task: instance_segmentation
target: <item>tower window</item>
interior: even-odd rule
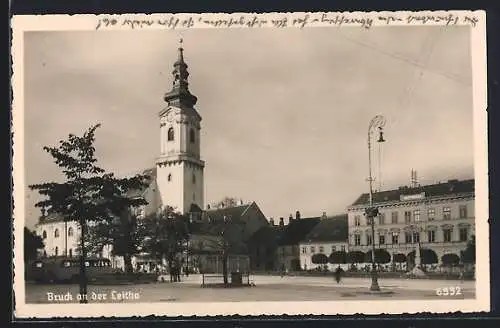
[[[174,139],[174,130],[171,126],[168,130],[168,141],[173,141]]]
[[[169,174],[167,178],[168,181],[170,182],[172,179],[172,174]]]
[[[56,238],[60,237],[59,236],[59,229],[55,229],[54,236]]]
[[[192,183],[195,184],[196,184],[196,176],[193,172],[192,179]]]
[[[58,250],[59,250],[57,246],[55,248],[54,254],[55,252],[55,256],[58,256]]]
[[[194,129],[191,128],[190,131],[190,141],[191,143],[195,143],[195,133]]]
[[[42,236],[43,239],[46,239],[47,237],[47,232],[45,231],[43,231]]]
[[[69,237],[73,236],[73,229],[71,226],[68,230],[68,235]]]

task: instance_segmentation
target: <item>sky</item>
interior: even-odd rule
[[[409,27],[344,28],[264,29],[193,29],[181,32],[172,30],[114,31],[30,32],[25,34],[24,84],[25,106],[25,177],[27,185],[48,181],[61,181],[59,169],[41,147],[55,145],[70,134],[82,134],[91,124],[102,123],[96,134],[96,148],[100,166],[119,175],[131,174],[153,166],[160,149],[158,112],[167,106],[162,97],[172,86],[172,66],[176,58],[179,38],[183,38],[184,55],[189,68],[190,91],[199,98],[196,108],[202,117],[201,155],[205,162],[205,203],[211,203],[228,196],[256,202],[268,218],[285,217],[299,209],[303,217],[342,213],[360,194],[368,191],[368,158],[367,135],[370,119],[379,114],[386,118],[385,143],[374,151],[375,188],[388,189],[410,184],[411,169],[417,170],[419,183],[427,184],[454,179],[473,179],[472,72],[467,27]],[[32,228],[41,213],[33,204],[41,198],[26,187],[26,225]]]

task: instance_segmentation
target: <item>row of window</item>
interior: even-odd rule
[[[167,135],[167,140],[170,141],[174,141],[174,130],[171,126],[168,130]],[[195,138],[195,133],[194,129],[190,129],[189,138],[189,139],[191,143],[195,143],[196,137]]]
[[[70,237],[74,235],[74,231],[72,227],[68,228],[68,233],[67,231],[68,237]],[[60,236],[60,234],[59,229],[56,228],[54,232],[54,238],[59,238]],[[47,232],[44,230],[42,233],[42,238],[45,239],[47,238]]]
[[[313,254],[317,253],[316,252],[316,246],[310,246],[310,252]],[[320,246],[318,247],[319,253],[324,253],[325,249],[324,246]],[[337,251],[337,247],[334,245],[332,245],[331,248],[331,252],[333,252]],[[345,245],[341,245],[339,249],[341,251],[346,251],[346,247]],[[302,248],[302,253],[305,254],[307,253],[307,248],[308,247],[304,246]]]
[[[412,211],[404,211],[404,224],[416,223],[420,222],[422,218],[420,208]],[[442,208],[442,220],[451,220],[451,209],[448,205]],[[459,219],[468,218],[467,205],[460,205],[459,210]],[[432,221],[436,219],[436,212],[435,208],[429,208],[427,211],[427,220]],[[399,224],[399,212],[395,211],[391,213],[391,224]],[[388,224],[386,218],[385,213],[379,213],[378,220],[378,224],[381,225]],[[354,226],[361,226],[361,215],[354,216]],[[367,221],[367,225],[372,223]]]
[[[420,232],[405,232],[404,239],[404,243],[416,243],[420,242]],[[469,235],[469,230],[466,228],[459,228],[459,241],[464,242],[468,241]],[[442,229],[443,242],[452,242],[452,229]],[[436,242],[436,230],[428,230],[427,233],[427,242],[432,243]],[[390,235],[392,244],[399,244],[399,233],[394,232]],[[354,234],[354,246],[361,246],[361,234]],[[386,244],[386,235],[379,235],[379,244],[382,245]],[[372,235],[367,233],[366,238],[366,242],[368,246],[372,244]]]

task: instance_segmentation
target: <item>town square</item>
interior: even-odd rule
[[[185,31],[138,31],[26,32],[25,37],[25,194],[23,243],[24,297],[26,304],[281,302],[431,301],[474,300],[478,297],[476,251],[478,241],[478,177],[476,169],[472,85],[469,29],[465,28],[444,29],[433,26],[396,26],[388,28],[230,29],[193,29]],[[104,47],[103,53],[90,50]]]

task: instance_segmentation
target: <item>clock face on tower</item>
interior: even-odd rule
[[[176,107],[171,107],[167,115],[167,121],[169,122],[173,122],[177,114],[179,114],[179,109],[175,108]]]

